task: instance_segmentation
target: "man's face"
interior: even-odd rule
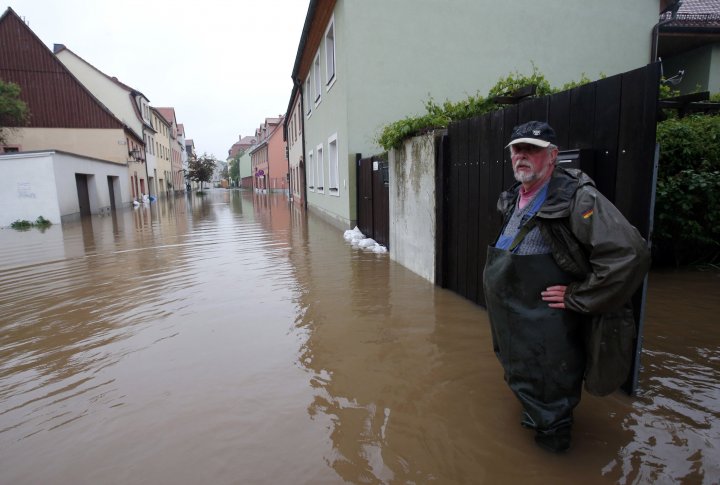
[[[531,183],[537,180],[542,180],[553,169],[555,157],[557,153],[557,149],[550,149],[524,143],[520,143],[511,146],[511,157],[514,174],[516,180],[522,183]]]

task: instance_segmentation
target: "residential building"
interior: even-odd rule
[[[296,86],[291,97],[291,102],[287,112],[288,114],[284,122],[284,133],[287,149],[287,153],[289,169],[289,189],[290,197],[295,204],[303,205],[305,202],[305,190],[306,186],[305,182],[303,144],[302,130],[303,124],[303,117],[301,92],[298,86]]]
[[[159,107],[156,108],[170,125],[170,129],[169,133],[170,137],[169,142],[170,149],[171,177],[168,179],[171,184],[171,190],[176,191],[181,190],[185,190],[185,186],[181,153],[184,149],[184,143],[179,142],[178,131],[178,124],[174,108],[170,107]]]
[[[241,187],[250,188],[252,187],[252,179],[250,155],[249,154],[251,148],[258,142],[254,136],[245,136],[239,135],[238,141],[234,143],[228,151],[228,156],[227,161],[229,165],[235,158],[238,158],[239,168],[239,180],[232,182]]]
[[[156,171],[155,178],[158,182],[158,194],[168,195],[172,189],[172,172],[171,155],[172,151],[171,136],[171,124],[158,109],[151,107],[150,109],[152,124],[157,133],[154,139],[154,145],[152,151],[152,155],[155,159]]]
[[[255,136],[257,143],[250,151],[252,166],[254,189],[259,192],[278,191],[287,191],[287,178],[288,170],[282,126],[284,115],[277,118],[266,118],[256,131]]]
[[[529,73],[535,67],[555,86],[580,79],[583,73],[592,78],[624,72],[648,63],[653,26],[657,23],[659,0],[623,0],[558,2],[473,0],[456,0],[444,3],[409,0],[311,0],[292,71],[294,86],[286,115],[290,120],[298,90],[303,103],[303,159],[306,171],[307,206],[341,227],[351,227],[356,222],[356,160],[382,152],[375,139],[385,124],[424,112],[424,104],[430,95],[438,102],[448,99],[456,101],[477,93],[485,94],[499,79],[514,71]]]
[[[197,157],[197,156],[193,139],[186,139],[185,142],[185,151],[188,159],[193,159]]]
[[[253,176],[251,152],[254,145],[250,147],[243,151],[239,159],[239,168],[240,186],[245,189],[253,189]]]
[[[185,178],[188,172],[188,158],[186,149],[185,132],[184,124],[180,123],[178,125],[178,144],[180,145],[181,165],[182,177],[180,181],[184,189],[187,179]]]
[[[239,135],[239,140],[232,145],[228,152],[228,161],[232,160],[238,153],[245,151],[256,143],[256,138],[252,136],[245,136]]]
[[[134,194],[145,195],[157,195],[153,176],[155,166],[148,165],[147,146],[155,135],[155,131],[152,127],[149,110],[149,100],[141,92],[122,83],[115,77],[111,77],[101,71],[62,44],[54,44],[54,54],[85,87],[119,119],[138,136],[144,140],[140,155],[129,161],[129,170],[131,174],[140,173],[140,180],[131,175],[134,181],[132,189]],[[148,178],[148,190],[143,186],[142,178]]]
[[[124,203],[147,192],[147,179],[143,164],[138,164],[136,169],[127,167],[140,158],[144,143],[141,135],[117,117],[91,93],[43,43],[12,9],[8,8],[0,19],[0,79],[18,84],[22,90],[20,97],[29,107],[30,117],[27,126],[18,127],[8,132],[8,145],[2,148],[2,152],[54,151],[78,155],[92,160],[123,166],[131,183],[112,183],[117,192],[113,203]],[[93,172],[78,173],[78,191],[87,188],[89,192],[108,191],[108,182],[100,181],[106,176],[115,177],[117,173],[96,176]],[[35,181],[39,182],[52,174],[37,172]],[[52,162],[54,167],[73,167]]]
[[[662,60],[664,77],[672,79],[671,86],[682,94],[688,94],[698,91],[720,92],[720,0],[668,0],[659,21],[656,33],[657,39],[656,56]]]

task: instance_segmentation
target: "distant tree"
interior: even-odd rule
[[[29,118],[29,112],[25,103],[19,98],[21,90],[20,87],[16,84],[0,80],[0,145],[6,144],[8,129],[12,130],[14,127],[25,126]]]
[[[244,152],[240,151],[242,152],[237,153],[230,162],[229,167],[229,175],[231,179],[235,181],[239,184],[240,173],[239,168],[239,162],[240,158]]]
[[[211,180],[216,166],[217,160],[211,155],[204,154],[196,159],[192,159],[188,161],[188,179],[200,183],[201,191],[203,187],[202,184]]]

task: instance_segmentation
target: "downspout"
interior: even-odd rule
[[[304,121],[305,121],[305,111],[303,83],[298,79],[293,80],[299,88],[300,96],[300,106],[302,133],[301,138],[302,142],[303,164],[302,170],[303,178],[303,207],[307,210],[307,193],[306,160],[305,132],[306,133]]]
[[[675,20],[680,7],[682,6],[683,0],[676,0],[673,4],[664,9],[660,14],[662,16],[664,13],[671,12],[671,18],[656,23],[652,31],[652,36],[651,57],[650,62],[653,63],[658,61],[658,53],[659,35],[660,27]]]

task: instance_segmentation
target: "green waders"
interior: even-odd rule
[[[541,298],[541,292],[552,285],[565,285],[572,281],[571,276],[559,268],[550,254],[518,255],[506,250],[489,246],[483,280],[486,303],[491,326],[494,349],[504,369],[506,382],[522,404],[525,412],[522,424],[538,431],[536,439],[541,446],[540,437],[562,434],[567,436],[567,445],[552,446],[554,451],[562,451],[569,446],[570,427],[572,423],[572,410],[580,401],[585,359],[582,328],[579,314],[568,310],[551,308]]]

